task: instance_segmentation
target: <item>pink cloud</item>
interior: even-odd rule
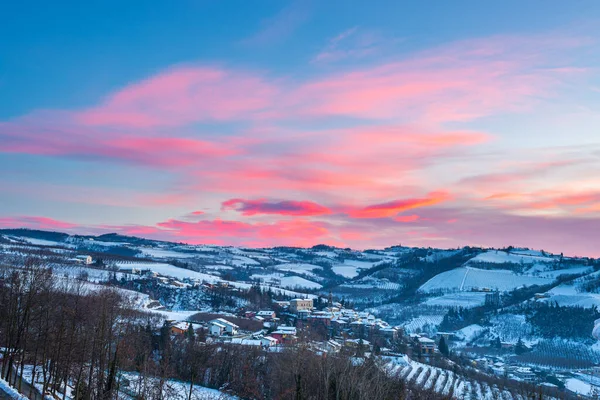
[[[291,201],[287,200],[279,201],[269,201],[265,199],[251,200],[235,199],[231,199],[222,203],[222,210],[234,210],[239,212],[245,216],[249,216],[267,214],[271,214],[295,216],[312,216],[332,213],[328,208],[313,202],[307,201]]]
[[[287,103],[295,112],[306,115],[333,115],[380,119],[401,119],[433,124],[457,121],[468,121],[495,113],[512,112],[526,110],[538,102],[540,95],[548,94],[558,83],[562,77],[581,73],[569,68],[548,68],[549,54],[555,51],[567,52],[571,49],[585,45],[586,41],[568,40],[563,37],[521,37],[500,36],[488,38],[455,42],[415,54],[402,60],[323,77],[305,83],[292,93]],[[352,31],[341,37],[336,43],[352,35]]]
[[[208,140],[174,137],[139,136],[130,134],[112,133],[91,130],[86,127],[77,128],[64,121],[57,126],[45,125],[43,119],[32,121],[29,117],[19,121],[10,123],[0,123],[0,138],[4,141],[0,147],[0,152],[70,157],[81,159],[103,159],[148,166],[173,168],[190,166],[202,160],[229,156],[237,154],[240,150],[228,145]]]
[[[413,214],[411,215],[401,215],[393,218],[395,221],[404,223],[413,222],[414,222],[420,219],[419,215]]]
[[[339,243],[329,236],[328,224],[321,222],[310,221],[301,219],[278,221],[271,223],[250,223],[217,219],[191,222],[172,219],[156,224],[166,234],[177,240],[182,240],[191,243],[229,244],[233,241],[238,244],[245,244],[252,243],[253,245],[268,246],[284,245],[289,246],[309,246],[320,242],[333,243]]]
[[[206,120],[227,120],[248,118],[252,114],[264,109],[272,104],[278,89],[256,75],[213,67],[178,67],[129,86],[109,97],[102,105],[79,113],[75,118],[84,125],[101,126],[113,126],[143,128],[163,126],[178,126]]]
[[[78,227],[78,225],[46,217],[34,216],[19,216],[15,217],[8,217],[0,218],[0,227],[7,228],[23,228],[49,230],[72,229]]]
[[[427,207],[447,201],[451,198],[450,194],[446,192],[433,192],[422,198],[418,198],[398,200],[368,206],[358,210],[350,212],[350,216],[357,218],[384,218],[394,216],[401,212],[422,207]]]

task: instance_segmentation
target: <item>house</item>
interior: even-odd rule
[[[264,347],[268,347],[275,346],[278,344],[278,340],[275,338],[271,336],[266,336],[262,338],[261,337],[262,346]]]
[[[517,367],[519,368],[515,368],[512,372],[513,377],[515,377],[520,380],[528,382],[532,382],[537,380],[537,375],[528,367]]]
[[[137,268],[119,268],[119,272],[131,274],[140,275],[141,274],[141,270]]]
[[[417,340],[418,345],[420,353],[420,354],[425,355],[432,355],[435,353],[436,345],[434,340],[424,337],[419,337]]]
[[[170,331],[171,335],[184,335],[187,333],[190,324],[186,322],[179,322],[171,326]]]
[[[290,302],[288,301],[274,301],[273,303],[279,307],[284,308],[286,308],[290,306]]]
[[[344,345],[347,347],[354,349],[366,350],[370,350],[371,346],[370,342],[366,340],[360,339],[350,339],[345,341]]]
[[[234,338],[228,343],[239,345],[257,347],[262,347],[262,344],[261,340],[255,339]]]
[[[501,342],[501,349],[508,350],[510,350],[514,349],[515,345],[515,344],[507,342]]]
[[[238,331],[239,327],[236,325],[222,318],[219,318],[209,321],[208,326],[209,324],[209,331],[211,335],[216,336],[221,336],[225,334],[236,335]]]
[[[290,299],[290,304],[289,308],[290,312],[297,313],[300,311],[305,310],[312,310],[313,306],[313,300],[311,299],[292,299],[291,301]]]
[[[389,327],[385,328],[379,329],[379,332],[382,337],[392,340],[396,340],[398,337],[398,331],[396,328],[392,327]]]
[[[89,265],[93,263],[92,257],[88,255],[77,255],[75,258],[76,261],[83,264]]]
[[[264,320],[268,321],[273,320],[276,316],[275,312],[271,310],[264,310],[257,313],[256,312],[256,316],[260,317]]]
[[[536,293],[535,292],[534,297],[536,300],[548,298],[550,297],[550,294],[548,293]]]
[[[225,327],[225,333],[226,333],[233,336],[237,334],[239,329],[237,325],[230,322],[222,318],[218,318],[211,321],[209,321],[209,325],[213,324],[217,324],[222,325]]]
[[[307,321],[313,325],[317,325],[320,324],[329,327],[331,323],[332,317],[333,319],[333,314],[329,312],[323,311],[320,311],[313,313],[307,317]]]
[[[342,347],[342,345],[336,341],[334,340],[329,340],[323,344],[325,345],[323,346],[326,351],[330,353],[336,353],[340,351]]]
[[[276,339],[280,343],[288,343],[294,341],[296,338],[296,334],[297,332],[295,327],[281,326],[278,329],[270,334],[271,337]]]
[[[209,329],[210,335],[215,336],[223,336],[226,331],[226,326],[216,321],[211,321],[209,324]]]

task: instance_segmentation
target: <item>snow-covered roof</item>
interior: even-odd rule
[[[240,328],[235,324],[230,322],[222,318],[218,318],[211,321],[209,322],[212,323],[216,322],[223,325],[230,326],[236,328]]]

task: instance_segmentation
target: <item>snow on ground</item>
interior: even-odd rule
[[[430,306],[458,307],[469,308],[477,307],[483,305],[485,302],[485,297],[486,293],[480,292],[460,292],[456,293],[452,293],[441,296],[428,299],[422,304]]]
[[[188,400],[190,386],[188,382],[184,382],[173,380],[166,380],[162,390],[162,394],[159,398],[178,400]],[[218,390],[195,385],[191,397],[192,400],[231,400],[238,399],[238,397],[229,395]],[[123,374],[129,381],[129,385],[121,391],[124,392],[119,396],[119,400],[127,400],[135,398],[139,387],[142,383],[142,379],[138,374],[130,373]],[[159,380],[156,378],[147,378],[146,387],[147,390],[157,390],[159,386]]]
[[[532,331],[532,326],[527,321],[525,315],[517,314],[500,314],[491,318],[490,332],[494,335],[501,338],[501,340],[510,343],[516,343],[519,338],[524,339],[534,338],[531,333]]]
[[[56,246],[69,247],[68,245],[62,242],[51,241],[47,240],[33,238],[25,237],[16,237],[17,239],[22,240],[30,244],[40,246]]]
[[[186,321],[192,316],[202,311],[177,311],[155,310],[144,310],[162,315],[166,320],[173,320],[177,322],[182,321]]]
[[[177,279],[187,279],[185,278],[203,280],[207,282],[214,283],[221,280],[219,277],[182,268],[165,263],[135,262],[120,262],[116,264],[119,269],[129,269],[133,268],[143,270],[150,270],[159,274]]]
[[[0,392],[3,392],[11,398],[17,400],[27,400],[27,397],[21,395],[17,390],[12,387],[4,380],[0,378]]]
[[[359,260],[345,259],[342,264],[333,265],[332,269],[335,274],[342,276],[346,278],[353,278],[357,276],[361,270],[370,269],[383,261],[379,258],[373,261],[365,261]]]
[[[225,282],[234,287],[244,290],[248,290],[252,287],[252,283],[225,281],[216,276],[189,270],[164,263],[130,262],[118,263],[118,267],[125,269],[133,268],[144,269],[149,269],[162,275],[172,277],[178,279],[183,279],[188,278],[215,284],[219,282]],[[266,290],[271,290],[279,294],[292,297],[303,297],[316,298],[316,295],[308,295],[281,288],[270,286],[272,285],[261,285],[261,289]]]
[[[483,331],[487,328],[485,328],[477,324],[471,324],[473,325],[468,325],[468,326],[457,331],[456,334],[458,337],[462,338],[462,340],[469,342],[473,340],[478,335]]]
[[[207,265],[203,266],[203,268],[211,270],[233,270],[234,268],[234,267],[216,264],[212,264],[214,265]]]
[[[341,265],[336,265],[332,267],[333,272],[338,275],[342,276],[346,278],[353,278],[359,275],[356,267],[355,266],[347,265],[339,264]]]
[[[260,262],[248,257],[239,255],[235,255],[232,259],[228,260],[228,263],[235,266],[259,266]]]
[[[422,316],[416,317],[406,322],[402,325],[406,333],[414,333],[419,330],[423,330],[423,328],[427,325],[431,327],[437,327],[442,321],[444,317],[443,315],[432,315],[428,316]]]
[[[196,255],[192,253],[184,253],[162,248],[143,248],[142,253],[150,257],[157,258],[166,258],[170,259],[187,258],[195,257]]]
[[[368,276],[358,280],[343,284],[339,286],[340,288],[369,289],[392,290],[399,290],[402,286],[401,284],[389,281],[389,280],[384,278],[380,279]]]
[[[23,365],[23,380],[31,385],[33,381],[33,365]],[[41,393],[44,387],[42,379],[42,370],[40,366],[37,366],[36,371],[35,383],[33,384],[37,390]],[[67,385],[66,396],[67,399],[71,399],[74,397],[72,391],[72,387]],[[52,396],[47,396],[48,400],[52,398]]]
[[[528,264],[533,263],[545,263],[552,262],[553,258],[542,256],[535,256],[522,253],[515,254],[499,250],[490,250],[477,255],[467,262],[470,263],[476,262],[497,263],[510,263],[519,264],[524,263]]]
[[[506,400],[521,399],[518,395],[514,396],[508,391],[501,392],[495,387],[490,387],[487,383],[474,381],[463,376],[458,375],[451,371],[408,359],[381,357],[385,363],[383,368],[390,376],[394,376],[406,382],[411,382],[417,386],[426,389],[431,389],[440,394],[449,395],[451,388],[454,388],[452,398],[462,398],[463,391],[468,394],[472,392],[477,393],[474,398],[481,399],[490,400],[494,398],[500,398]]]
[[[578,394],[585,395],[590,395],[592,390],[592,386],[590,384],[576,378],[570,378],[565,381],[565,387],[569,390]]]
[[[52,264],[53,273],[56,275],[65,276],[72,278],[77,278],[86,275],[88,280],[93,282],[97,282],[106,281],[112,276],[113,272],[107,270],[85,267],[70,265]],[[117,280],[124,276],[126,276],[129,274],[117,273]]]
[[[295,288],[318,289],[322,288],[322,285],[319,284],[298,276],[286,276],[277,272],[272,274],[256,274],[251,276],[251,279],[256,279],[267,283],[271,283],[277,286],[284,288],[297,289]]]
[[[303,274],[308,276],[317,277],[312,271],[315,269],[322,270],[322,267],[317,265],[312,264],[300,263],[286,263],[284,264],[279,264],[272,267],[273,268],[281,271],[292,272]]]
[[[593,267],[586,266],[567,269],[551,270],[543,270],[543,266],[537,265],[530,269],[525,272],[526,274],[531,275],[542,277],[555,279],[561,275],[567,275],[578,274],[589,273],[593,271]]]
[[[600,307],[600,294],[583,292],[579,293],[574,285],[561,284],[547,292],[551,297],[543,301],[555,302],[562,306],[567,306],[576,307],[574,306],[589,307],[596,306]]]
[[[469,267],[460,267],[455,269],[438,274],[421,286],[419,290],[423,292],[427,292],[439,290],[446,291],[462,290],[466,291],[475,288],[488,288],[503,291],[508,291],[525,286],[550,284],[554,280],[547,278],[535,277],[527,275],[520,275],[508,270],[486,270]]]

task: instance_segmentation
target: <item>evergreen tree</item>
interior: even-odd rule
[[[187,330],[186,335],[189,340],[192,341],[195,339],[195,334],[194,329],[192,324],[190,323]]]
[[[493,347],[497,349],[501,349],[502,345],[501,342],[500,337],[496,337],[496,338],[493,342]]]
[[[519,355],[525,353],[527,350],[527,348],[521,339],[520,337],[515,347],[515,354]]]
[[[443,335],[440,339],[438,346],[439,350],[441,354],[447,357],[449,354],[449,349],[445,339]]]

